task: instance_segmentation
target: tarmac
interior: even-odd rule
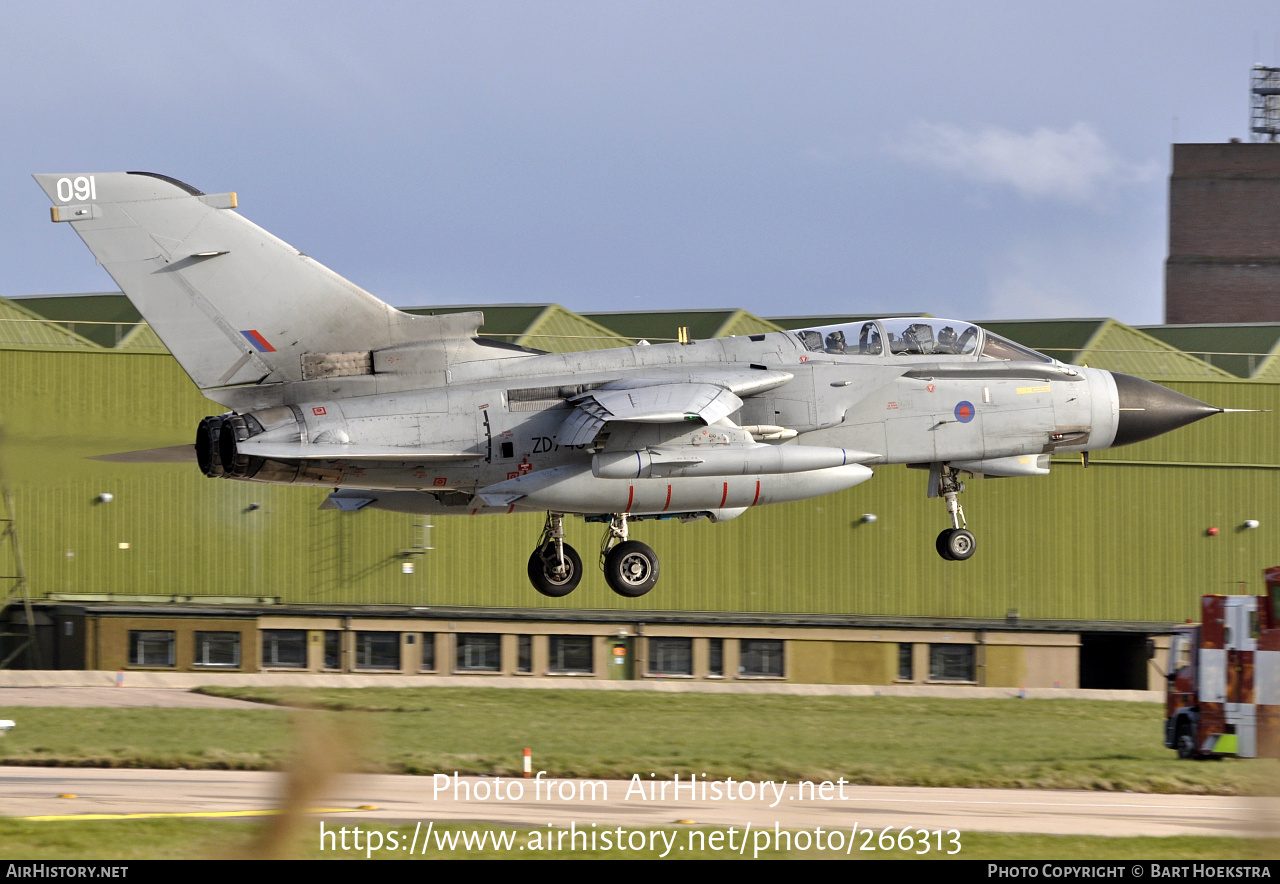
[[[999,688],[968,685],[877,685],[807,684],[771,681],[712,681],[669,678],[647,678],[623,681],[578,677],[486,676],[273,672],[251,673],[39,670],[0,670],[0,705],[69,705],[65,702],[20,701],[21,696],[40,697],[40,692],[26,693],[19,689],[97,689],[97,702],[77,705],[189,705],[182,701],[143,703],[123,699],[139,690],[150,691],[158,698],[171,697],[201,686],[349,688],[382,687],[458,688],[465,687],[754,694],[806,696],[884,696],[1004,699],[1082,699],[1162,703],[1165,698],[1162,691],[1098,690],[1059,688]],[[88,697],[92,694],[65,693],[65,698]]]
[[[318,787],[316,814],[327,818],[330,830],[363,822],[400,823],[479,823],[531,828],[575,826],[579,831],[691,824],[757,830],[826,828],[839,830],[856,839],[860,857],[866,843],[879,856],[874,836],[886,828],[953,832],[957,848],[971,831],[1060,835],[1276,837],[1277,799],[1087,791],[974,789],[858,786],[846,783],[814,784],[700,780],[693,789],[685,779],[680,790],[651,781],[499,778],[349,774]],[[6,796],[0,815],[51,821],[146,815],[206,817],[254,816],[279,808],[285,779],[275,772],[36,768],[0,767],[0,793]],[[940,836],[950,850],[952,835]]]

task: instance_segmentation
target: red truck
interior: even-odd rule
[[[1201,623],[1178,627],[1170,643],[1164,744],[1184,759],[1210,756],[1280,757],[1280,566],[1266,570],[1267,596],[1204,595],[1201,600]]]

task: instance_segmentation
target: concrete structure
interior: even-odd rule
[[[1169,324],[1263,322],[1280,321],[1280,143],[1232,143],[1220,144],[1174,144],[1170,184],[1169,251],[1166,267],[1165,321]]]

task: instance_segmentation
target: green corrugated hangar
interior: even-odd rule
[[[98,455],[188,443],[200,418],[221,410],[201,396],[122,294],[0,300],[0,370],[5,378],[3,464],[13,507],[2,552],[6,665],[109,670],[330,670],[451,676],[460,673],[601,678],[779,679],[792,682],[884,684],[945,682],[992,686],[1162,688],[1147,651],[1177,622],[1196,616],[1203,592],[1259,592],[1261,570],[1278,561],[1280,466],[1275,444],[1280,406],[1280,323],[1133,328],[1109,319],[981,323],[987,328],[1058,358],[1146,377],[1216,406],[1265,412],[1221,415],[1138,445],[1097,453],[1085,470],[1078,457],[1054,458],[1050,477],[970,481],[964,504],[981,549],[968,563],[942,561],[932,549],[945,514],[926,494],[925,472],[886,466],[866,485],[824,498],[762,508],[725,524],[643,522],[633,532],[663,555],[663,574],[656,590],[638,600],[621,599],[590,573],[571,598],[540,597],[528,584],[525,562],[543,521],[536,515],[438,518],[320,509],[322,490],[206,479],[193,464],[133,464],[93,460]],[[854,317],[759,318],[741,310],[579,314],[547,304],[421,308],[413,313],[483,309],[486,335],[560,352],[672,339],[682,325],[695,337],[759,333]],[[603,527],[569,519],[566,538],[580,550],[595,550]]]

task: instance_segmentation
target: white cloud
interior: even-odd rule
[[[1156,162],[1137,164],[1128,162],[1107,145],[1090,125],[1081,121],[1062,131],[1041,127],[1026,135],[993,126],[972,132],[953,125],[922,122],[915,125],[906,139],[893,143],[891,150],[906,160],[957,174],[975,182],[1012,187],[1027,199],[1052,198],[1079,204],[1097,203],[1120,187],[1149,182],[1161,174]]]
[[[1019,238],[989,260],[982,311],[985,318],[1014,318],[1111,317],[1130,323],[1152,323],[1161,321],[1163,238],[1150,239],[1138,231],[1111,237],[1099,231],[1047,239],[1034,236]]]

